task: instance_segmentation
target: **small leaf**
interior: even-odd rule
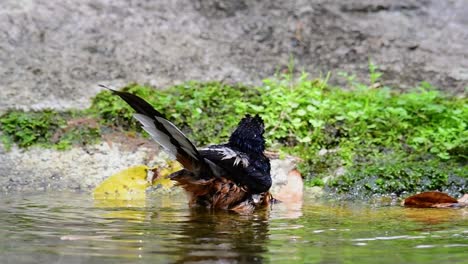
[[[296,102],[289,102],[290,107],[292,108],[296,108],[300,105]]]
[[[450,157],[449,153],[445,152],[441,152],[436,155],[443,160],[447,160],[451,158]]]
[[[298,109],[300,110],[297,110],[296,114],[297,112],[297,115],[302,116],[306,115],[306,111],[302,109]]]
[[[419,144],[427,142],[427,138],[421,137],[416,137],[411,140],[415,143],[421,143]]]
[[[307,111],[312,112],[316,112],[317,111],[317,107],[316,107],[312,105],[309,105],[306,107]]]
[[[324,123],[324,121],[320,120],[308,119],[310,120],[308,120],[311,125],[315,128],[320,128]]]

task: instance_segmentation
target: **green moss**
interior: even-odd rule
[[[450,190],[453,194],[467,191],[466,179],[468,134],[467,126],[468,110],[466,98],[446,96],[425,83],[410,92],[398,92],[386,87],[379,87],[378,80],[381,74],[370,64],[370,86],[357,82],[354,76],[344,75],[349,81],[348,89],[335,88],[327,85],[327,79],[309,79],[305,73],[297,80],[288,75],[267,79],[260,87],[250,87],[239,85],[229,85],[218,82],[190,82],[160,90],[134,84],[122,88],[146,99],[179,127],[200,146],[226,141],[241,117],[247,113],[259,113],[265,121],[268,147],[301,157],[303,161],[300,167],[309,185],[320,186],[324,185],[338,192],[358,191],[363,194],[382,193],[402,193],[433,189]],[[59,148],[68,147],[73,144],[89,144],[95,142],[100,132],[120,130],[142,132],[132,117],[133,112],[126,103],[108,91],[102,91],[93,99],[91,108],[74,114],[87,120],[99,120],[99,124],[84,123],[79,126],[69,126],[70,120],[77,117],[69,113],[58,113],[48,110],[39,113],[9,112],[0,118],[4,141],[8,144],[15,142],[23,148],[36,144],[49,144]],[[344,168],[345,174],[334,178],[329,178],[339,166]]]
[[[65,125],[65,120],[59,116],[58,112],[51,110],[45,110],[38,112],[27,112],[16,110],[7,113],[0,118],[1,129],[3,134],[2,139],[3,143],[9,148],[13,142],[18,144],[21,147],[28,147],[35,144],[48,144],[48,139],[52,138],[54,131]]]
[[[305,74],[297,80],[293,80],[289,75],[265,80],[263,86],[257,87],[231,86],[216,82],[204,83],[192,82],[162,90],[136,85],[131,85],[123,89],[137,94],[146,99],[180,127],[199,145],[226,141],[230,133],[242,116],[247,113],[258,113],[265,119],[268,146],[301,157],[304,161],[300,166],[310,185],[321,186],[325,184],[323,178],[331,175],[336,168],[343,167],[347,173],[326,183],[337,192],[349,190],[358,184],[377,188],[359,188],[361,194],[414,192],[424,189],[446,189],[450,185],[452,191],[466,191],[466,166],[459,165],[466,161],[468,136],[466,126],[468,111],[465,98],[448,97],[424,83],[413,91],[402,93],[394,91],[387,87],[373,88],[354,81],[354,77],[348,76],[351,88],[347,90],[330,87],[325,79],[309,80]],[[131,117],[133,111],[119,99],[104,91],[93,100],[94,111],[99,113],[106,124],[128,125],[132,128],[137,127]],[[374,87],[379,77],[373,68],[371,83]],[[319,150],[327,150],[324,155],[319,155]],[[396,170],[396,165],[407,170]],[[377,165],[380,173],[374,173]],[[454,179],[463,179],[450,181],[447,175]],[[375,186],[372,181],[381,182]],[[392,159],[387,158],[391,153]],[[370,181],[363,184],[366,179]]]
[[[368,160],[349,167],[347,173],[340,177],[330,180],[327,185],[329,189],[342,194],[346,194],[355,197],[367,197],[376,194],[394,194],[398,196],[406,195],[409,193],[413,193],[431,190],[438,190],[458,196],[466,192],[468,187],[466,177],[468,174],[468,167],[453,161],[443,161],[439,159],[423,159],[415,155],[406,155],[402,153],[398,154],[391,154],[374,157]]]
[[[6,113],[0,117],[1,132],[2,132],[1,138],[4,145],[9,150],[13,143],[24,148],[35,145],[39,145],[47,148],[51,147],[59,149],[67,149],[74,145],[83,145],[97,143],[100,137],[100,129],[95,120],[88,117],[83,117],[85,112],[58,112],[50,109],[46,109],[41,111],[27,112],[19,110],[13,110]]]

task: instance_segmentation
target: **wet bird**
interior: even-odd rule
[[[239,212],[250,212],[257,208],[267,206],[273,199],[269,191],[272,184],[270,173],[270,161],[264,154],[265,147],[264,130],[264,124],[261,117],[248,115],[241,119],[237,127],[230,137],[228,143],[217,145],[212,145],[205,148],[197,149],[191,141],[172,123],[143,99],[130,93],[120,91],[110,90],[115,94],[119,96],[131,106],[136,112],[134,116],[141,124],[143,129],[171,156],[175,158],[185,168],[168,176],[186,190],[190,197],[189,206],[231,210]]]

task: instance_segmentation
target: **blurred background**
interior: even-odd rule
[[[295,71],[305,70],[316,77],[332,71],[332,84],[345,84],[337,73],[345,71],[367,79],[369,57],[383,72],[383,82],[394,87],[405,89],[426,81],[453,94],[465,93],[468,81],[468,0],[439,1],[435,0],[313,0],[269,1],[187,0],[168,1],[126,0],[0,0],[0,112],[13,107],[28,109],[51,107],[59,109],[84,108],[90,104],[89,98],[102,89],[96,85],[100,83],[118,87],[133,82],[162,87],[190,80],[220,80],[231,83],[259,84],[262,80],[286,69],[293,58]]]

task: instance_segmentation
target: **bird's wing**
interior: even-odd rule
[[[249,159],[248,155],[244,153],[234,149],[226,145],[214,145],[206,148],[200,149],[200,154],[204,157],[214,161],[217,161],[224,165],[224,167],[241,168],[245,168],[249,166]]]
[[[170,155],[174,157],[179,162],[187,169],[197,174],[202,168],[207,168],[207,165],[204,160],[200,155],[198,151],[189,139],[172,123],[164,117],[161,113],[154,109],[151,105],[141,98],[130,93],[112,90],[111,91],[115,94],[121,97],[125,101],[137,112],[134,116],[142,125],[143,129],[150,134],[153,139]]]
[[[226,145],[217,145],[202,149],[199,150],[200,155],[222,169],[222,175],[216,175],[227,178],[241,185],[248,187],[251,192],[256,193],[266,191],[271,187],[270,167],[269,160],[265,157],[257,157],[256,159],[252,159],[245,153],[241,152]]]

